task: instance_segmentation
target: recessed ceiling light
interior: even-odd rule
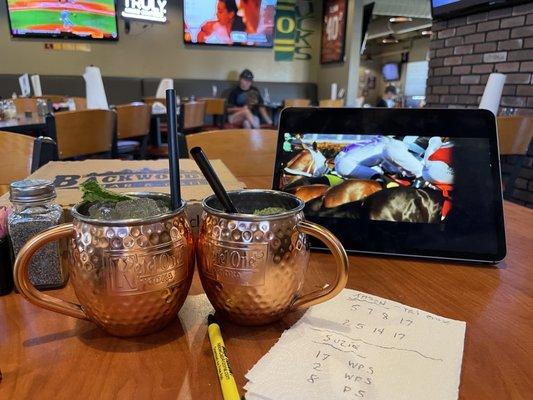
[[[395,23],[411,22],[414,20],[410,17],[402,16],[397,16],[395,17],[390,17],[388,22]]]
[[[421,35],[424,36],[429,36],[433,33],[432,32],[431,30],[423,30],[422,32],[421,30]]]
[[[388,36],[383,38],[381,41],[382,44],[394,44],[399,43],[399,40],[393,36],[391,35]]]

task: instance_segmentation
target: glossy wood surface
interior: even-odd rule
[[[108,336],[89,322],[77,320],[37,308],[14,293],[0,299],[0,367],[4,378],[0,385],[0,399],[197,399],[201,400],[222,399],[206,331],[205,321],[208,310],[189,304],[197,300],[202,291],[197,275],[190,292],[188,305],[181,310],[179,320],[160,333],[138,338],[121,339]],[[466,338],[459,397],[466,400],[507,399],[528,399],[533,391],[533,326],[532,321],[533,291],[533,211],[507,202],[505,210],[507,220],[508,256],[498,267],[351,255],[348,287],[391,299],[447,317],[467,321]],[[222,322],[222,330],[238,387],[243,395],[244,375],[276,342],[280,336],[302,314],[292,314],[280,321],[265,327],[247,328]],[[308,290],[332,279],[334,272],[333,259],[328,253],[312,253],[304,290]],[[237,176],[251,187],[270,187],[269,177]],[[51,294],[73,299],[72,291],[68,288]]]
[[[74,101],[77,112],[78,111],[87,109],[87,102],[85,97],[68,97],[70,98]]]
[[[54,103],[59,103],[63,101],[64,101],[64,99],[69,97],[70,96],[62,95],[57,95],[52,94],[48,95],[44,95],[36,98],[43,98],[48,101],[49,100]]]
[[[13,133],[0,131],[0,195],[6,192],[9,188],[10,183],[14,181],[26,178],[31,172],[34,143],[34,138],[29,136]]]
[[[322,99],[324,100],[319,100],[319,107],[325,107],[336,108],[343,107],[344,105],[344,100],[342,99],[334,99],[336,100],[328,99]]]
[[[204,120],[206,113],[206,101],[190,101],[192,102],[187,102],[182,105],[183,113],[184,113],[183,120],[183,125],[182,129],[186,130],[196,128],[202,127],[204,124]]]
[[[208,115],[224,115],[225,110],[226,100],[223,98],[200,98],[199,100],[203,101],[206,103],[206,107],[205,114]]]
[[[284,102],[284,107],[306,107],[310,106],[311,101],[308,99],[285,99]]]
[[[233,174],[242,177],[261,177],[266,180],[271,179],[273,173],[278,134],[276,130],[262,129],[226,129],[224,130],[215,130],[194,134],[186,135],[185,139],[189,150],[197,146],[202,147],[207,156],[211,159],[219,159],[223,160]],[[255,185],[248,185],[252,187]]]
[[[122,139],[135,138],[148,135],[150,130],[151,108],[148,104],[138,103],[136,104],[128,104],[116,106],[117,120],[117,135],[118,139]]]
[[[110,110],[92,109],[93,110],[69,111],[55,114],[56,139],[58,148],[59,159],[64,159],[79,156],[108,152],[111,150],[116,121],[116,113]]]
[[[0,130],[15,131],[19,131],[28,129],[32,129],[39,130],[45,128],[45,118],[36,114],[38,113],[33,113],[31,117],[27,117],[23,114],[19,114],[16,118],[12,119],[4,120],[0,120]]]
[[[37,100],[36,98],[27,98],[19,97],[19,98],[12,99],[14,103],[18,114],[31,113],[38,113]]]
[[[533,117],[517,116],[499,116],[497,119],[498,133],[500,153],[503,155],[522,155],[527,153],[531,141],[533,137]]]

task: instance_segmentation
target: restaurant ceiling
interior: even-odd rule
[[[405,16],[415,18],[431,18],[431,9],[429,0],[365,0],[365,4],[373,2],[375,3],[373,14],[375,15],[390,16]]]

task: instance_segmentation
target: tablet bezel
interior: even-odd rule
[[[488,254],[450,250],[444,248],[430,251],[412,248],[402,252],[373,251],[360,245],[354,249],[354,241],[350,239],[349,232],[334,232],[339,238],[348,252],[387,255],[443,259],[495,263],[504,259],[506,250],[499,152],[496,122],[494,115],[490,111],[475,109],[397,109],[373,108],[322,108],[312,107],[298,108],[285,108],[281,113],[272,188],[278,190],[282,171],[281,158],[285,132],[318,133],[366,134],[375,135],[381,132],[392,135],[417,135],[426,136],[433,132],[446,132],[446,136],[458,138],[479,138],[488,139],[490,150],[491,177],[494,184],[494,192],[490,201],[494,201],[494,231],[496,239],[496,250]],[[312,241],[312,248],[323,249],[318,242]],[[324,221],[319,221],[328,227]],[[315,218],[310,217],[311,222]]]

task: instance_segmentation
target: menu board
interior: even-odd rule
[[[338,63],[344,61],[345,45],[346,24],[347,0],[324,0],[324,8],[322,26],[321,53],[321,63]]]

